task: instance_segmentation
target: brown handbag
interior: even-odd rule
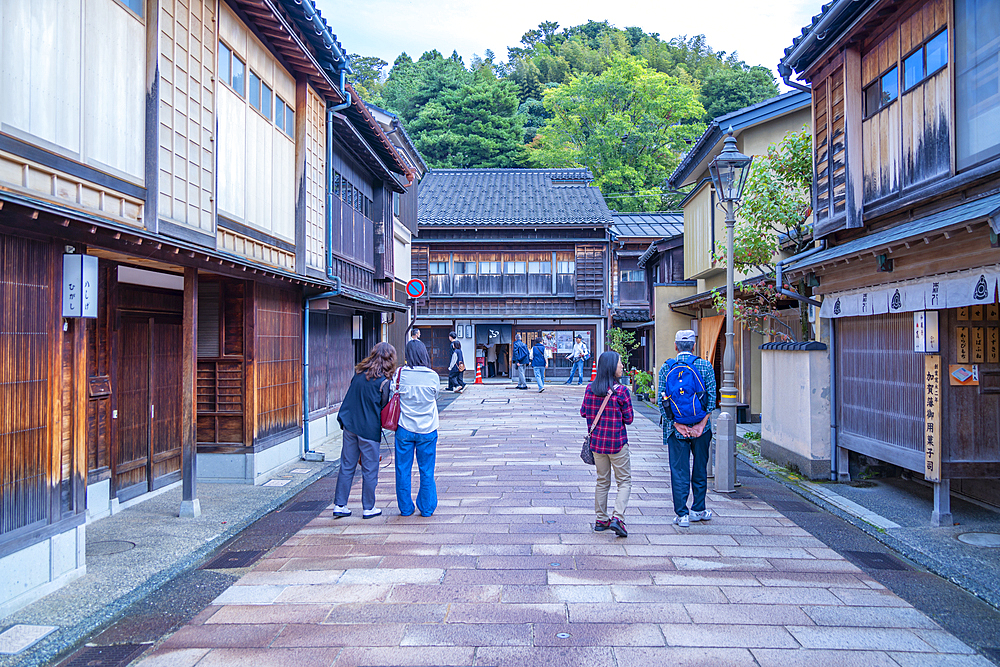
[[[399,383],[401,375],[402,367],[397,371],[396,388],[386,405],[381,410],[381,428],[393,431],[397,430],[401,412],[401,401],[399,391]]]

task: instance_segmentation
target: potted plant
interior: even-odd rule
[[[633,390],[638,399],[644,401],[648,401],[652,388],[652,375],[644,371],[634,369],[631,373],[632,378]]]

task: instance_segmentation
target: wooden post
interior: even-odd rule
[[[181,425],[183,493],[179,516],[183,518],[193,518],[201,515],[200,504],[196,489],[196,402],[195,398],[197,369],[198,276],[196,268],[186,267],[184,274],[183,316],[182,393],[182,416]]]

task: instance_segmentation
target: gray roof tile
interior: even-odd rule
[[[619,237],[662,238],[673,238],[683,234],[683,213],[613,213],[612,232]]]
[[[418,220],[420,226],[484,226],[529,225],[604,226],[611,223],[611,215],[598,188],[588,184],[594,179],[588,169],[443,169],[430,171],[421,182],[419,192]]]

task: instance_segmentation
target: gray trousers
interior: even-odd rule
[[[517,387],[526,387],[525,364],[519,363],[514,363],[513,366],[518,382]]]
[[[339,506],[346,506],[350,495],[356,469],[360,461],[362,472],[362,507],[367,510],[375,507],[375,490],[378,480],[379,448],[379,442],[362,438],[356,434],[345,429],[343,433],[343,442],[340,467],[335,492],[335,504]]]

